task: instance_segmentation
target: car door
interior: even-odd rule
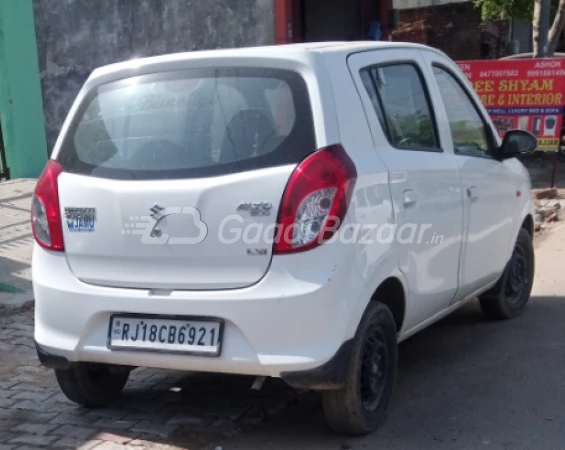
[[[461,264],[460,289],[457,298],[465,297],[473,294],[497,280],[510,257],[510,253],[515,237],[518,197],[522,194],[516,189],[519,184],[519,173],[512,168],[512,163],[501,162],[493,158],[493,152],[498,143],[491,123],[477,96],[464,76],[455,64],[435,52],[425,51],[423,55],[427,62],[427,69],[435,78],[435,87],[444,106],[438,113],[443,115],[450,131],[450,138],[447,144],[454,154],[460,170],[464,195],[465,225],[465,233]]]
[[[451,150],[443,148],[444,136],[439,132],[434,112],[435,102],[429,94],[427,77],[421,67],[424,62],[417,50],[400,49],[361,53],[349,56],[349,68],[358,86],[373,136],[375,148],[389,171],[389,184],[394,205],[395,225],[393,248],[399,260],[399,266],[407,281],[410,306],[407,311],[404,329],[408,331],[448,307],[457,290],[463,221],[462,196],[458,164]]]

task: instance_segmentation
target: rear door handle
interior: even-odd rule
[[[403,203],[404,207],[410,207],[416,204],[417,200],[417,196],[416,191],[412,190],[413,189],[408,189],[403,192]]]
[[[479,191],[478,187],[472,186],[467,188],[467,194],[468,198],[472,201],[476,201],[479,197]]]

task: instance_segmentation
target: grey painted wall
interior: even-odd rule
[[[274,9],[273,0],[33,0],[48,146],[51,150],[61,126],[78,91],[93,69],[103,65],[137,57],[204,49],[274,44]]]

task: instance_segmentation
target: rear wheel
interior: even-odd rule
[[[391,312],[385,305],[378,303],[371,303],[362,319],[355,338],[344,387],[338,390],[323,392],[323,402],[326,418],[330,426],[339,433],[358,435],[368,434],[378,428],[385,419],[397,373],[397,356],[396,325]]]
[[[56,369],[55,372],[58,383],[65,396],[77,404],[88,407],[96,407],[106,405],[119,397],[127,382],[130,372],[128,368],[115,367],[111,367],[107,365],[99,364],[80,363],[69,369],[64,370]]]
[[[485,315],[490,318],[499,320],[510,319],[517,316],[522,313],[529,300],[533,284],[534,272],[534,253],[532,239],[528,232],[524,229],[521,229],[518,236],[513,252],[512,256],[505,269],[505,270],[494,291],[488,292],[480,297],[480,305]]]

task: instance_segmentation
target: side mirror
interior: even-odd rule
[[[520,130],[513,130],[506,133],[501,145],[498,149],[497,154],[500,160],[512,158],[517,156],[520,154],[529,154],[536,150],[537,146],[537,138],[532,134],[526,131]]]

